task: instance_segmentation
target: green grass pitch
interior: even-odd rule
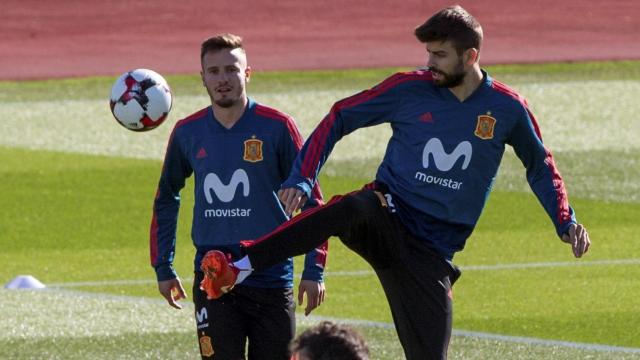
[[[0,359],[169,358],[198,358],[191,305],[185,300],[185,310],[179,312],[166,305],[157,293],[148,253],[148,226],[165,143],[172,126],[180,118],[208,103],[196,76],[167,76],[176,96],[169,122],[150,133],[139,134],[126,131],[112,121],[106,99],[113,77],[0,83],[0,284],[20,274],[32,274],[51,288],[47,291],[20,291],[0,289]],[[452,359],[640,359],[640,281],[640,243],[637,235],[640,229],[640,122],[636,94],[640,93],[640,63],[632,62],[489,67],[489,72],[526,95],[541,125],[544,141],[551,148],[569,189],[570,198],[580,220],[588,226],[594,247],[584,259],[574,260],[568,247],[557,240],[550,222],[523,180],[523,168],[511,152],[507,152],[494,190],[475,232],[455,261],[464,271],[454,290],[454,337],[449,351]],[[308,318],[299,313],[300,329],[326,318],[349,322],[363,332],[372,349],[373,359],[399,359],[402,355],[381,288],[366,263],[332,239],[326,279],[327,301]],[[255,74],[249,94],[260,101],[293,114],[306,136],[335,100],[371,85],[397,69]],[[339,144],[323,172],[322,185],[326,196],[352,190],[371,180],[390,131],[383,126],[350,135]],[[189,237],[192,185],[183,190],[183,205],[180,217],[176,268],[191,287],[193,249]]]

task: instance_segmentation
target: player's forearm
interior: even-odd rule
[[[561,237],[567,230],[572,223],[577,223],[574,212],[568,201],[568,197],[564,183],[559,173],[540,171],[540,176],[529,178],[529,183],[531,188],[553,223],[557,234]]]

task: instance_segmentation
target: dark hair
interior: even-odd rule
[[[227,33],[224,33],[211,37],[204,41],[201,45],[201,60],[203,59],[206,53],[218,51],[222,49],[228,49],[232,50],[238,48],[242,49],[244,51],[243,45],[241,37],[233,34]]]
[[[292,353],[301,352],[312,360],[369,360],[369,350],[364,340],[359,333],[347,326],[333,323],[328,321],[324,321],[317,325],[308,329],[298,336],[292,343],[290,348]]]
[[[457,52],[460,56],[466,49],[475,48],[479,51],[481,46],[483,35],[481,25],[475,18],[459,5],[455,5],[441,10],[428,19],[425,23],[419,26],[415,29],[414,33],[418,40],[424,43],[434,41],[451,41]]]

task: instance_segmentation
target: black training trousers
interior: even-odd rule
[[[292,288],[261,288],[238,285],[230,292],[215,300],[207,300],[205,292],[199,289],[199,285],[203,278],[203,273],[197,270],[194,277],[193,294],[198,337],[202,359],[221,360],[237,360],[246,359],[245,354],[246,345],[248,340],[248,360],[290,360],[289,344],[295,334],[295,305]]]
[[[323,243],[329,236],[338,236],[345,245],[365,259],[374,269],[386,294],[399,338],[407,360],[446,359],[452,326],[452,298],[451,287],[460,274],[459,270],[429,248],[421,241],[409,234],[391,208],[387,207],[381,195],[368,188],[342,196],[335,196],[325,205],[300,214],[271,233],[244,247],[254,269],[260,270],[292,256],[304,254]],[[391,195],[385,194],[389,200]]]

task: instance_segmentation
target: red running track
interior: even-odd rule
[[[147,67],[162,73],[195,73],[199,71],[199,45],[204,38],[219,32],[234,32],[244,37],[252,67],[257,70],[352,68],[388,66],[409,67],[421,66],[425,60],[424,48],[413,38],[412,31],[435,11],[451,3],[441,1],[411,0],[385,1],[381,0],[319,1],[282,0],[266,1],[232,0],[153,0],[124,1],[106,0],[3,0],[0,16],[0,79],[27,79],[97,75],[115,75],[132,68]],[[460,4],[469,10],[483,25],[485,36],[482,64],[597,60],[640,59],[640,3],[636,0],[587,1],[581,0],[460,0]]]

